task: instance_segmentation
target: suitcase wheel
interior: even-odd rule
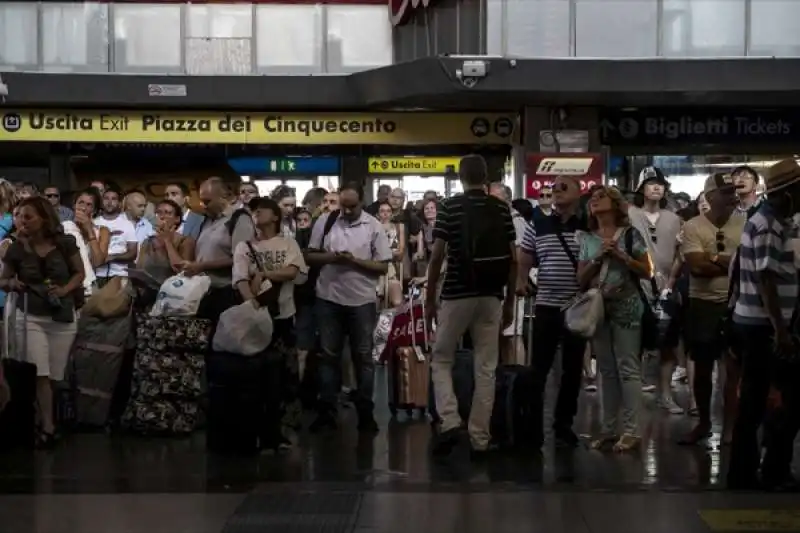
[[[394,404],[390,404],[389,406],[389,410],[392,417],[395,417],[397,414],[397,408]]]
[[[406,411],[406,413],[409,418],[413,418],[414,412],[415,411],[411,408],[407,408]]]
[[[420,416],[420,417],[424,418],[426,413],[426,408],[422,407],[420,407],[419,409],[418,407],[418,412]]]

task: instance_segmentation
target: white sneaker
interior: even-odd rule
[[[659,399],[659,406],[663,409],[667,410],[671,414],[676,415],[684,413],[684,409],[677,404],[672,397],[663,397]]]
[[[598,388],[595,382],[591,381],[584,387],[584,391],[594,393],[592,392],[597,392]]]
[[[642,392],[649,393],[653,392],[657,389],[656,385],[652,384],[643,384],[642,387]]]
[[[682,367],[677,367],[674,372],[672,378],[673,383],[686,381],[687,377],[687,372],[686,368]]]

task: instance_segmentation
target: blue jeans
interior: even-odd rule
[[[374,364],[372,356],[373,342],[373,334],[377,318],[377,305],[373,303],[353,307],[341,305],[321,299],[316,301],[316,315],[320,338],[321,358],[319,365],[320,395],[319,404],[321,410],[332,411],[336,409],[338,397],[341,387],[341,361],[345,338],[349,338],[351,352],[358,390],[357,405],[358,410],[371,411],[373,407],[374,373]]]

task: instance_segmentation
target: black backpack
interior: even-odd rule
[[[236,225],[238,221],[241,216],[245,215],[249,216],[249,211],[243,208],[239,208],[234,211],[231,215],[228,221],[225,222],[229,235],[232,236],[235,230]],[[202,231],[205,226],[210,220],[207,216],[205,216],[203,222],[202,222],[198,232],[198,238]]]
[[[473,287],[480,293],[501,291],[507,284],[512,259],[508,240],[505,238],[506,230],[501,204],[495,203],[491,197],[487,197],[481,206],[467,196],[463,195],[464,215],[462,219],[462,239],[461,252],[463,263],[461,271],[465,274],[467,286]]]

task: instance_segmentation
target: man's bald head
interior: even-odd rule
[[[493,196],[506,203],[508,203],[511,201],[512,197],[511,189],[505,185],[501,182],[493,182],[489,184],[489,194]]]
[[[199,188],[198,195],[201,202],[205,207],[207,214],[213,217],[217,216],[223,212],[228,206],[231,193],[230,187],[226,184],[222,178],[216,177],[211,177],[202,182]]]
[[[134,191],[127,194],[124,199],[124,210],[133,221],[139,221],[144,215],[147,205],[147,200],[144,194],[138,191]]]

